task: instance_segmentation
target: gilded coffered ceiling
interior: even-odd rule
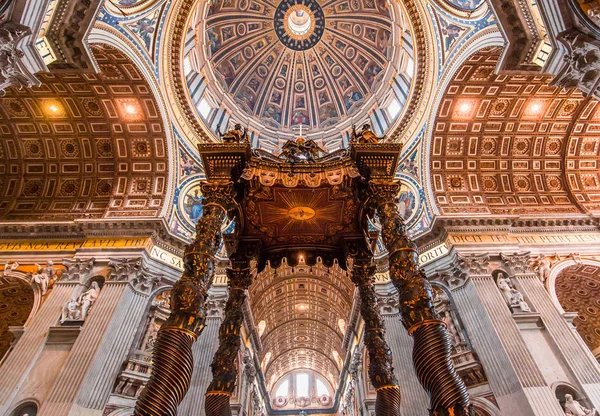
[[[169,171],[168,153],[165,129],[151,88],[134,64],[122,53],[112,47],[96,45],[92,49],[101,70],[99,74],[72,72],[39,74],[41,85],[30,89],[12,90],[0,100],[0,218],[12,220],[47,220],[113,217],[158,217],[165,202]]]
[[[597,169],[600,158],[600,143],[595,135],[600,117],[600,107],[597,101],[583,97],[577,89],[565,90],[549,85],[550,77],[535,75],[497,75],[495,71],[501,52],[499,48],[483,49],[470,57],[455,75],[443,96],[434,125],[430,153],[430,172],[436,203],[441,213],[447,215],[498,214],[511,215],[596,213],[600,208],[600,176]]]

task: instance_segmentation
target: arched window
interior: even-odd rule
[[[329,382],[320,374],[312,370],[304,369],[287,374],[276,383],[272,391],[273,407],[280,409],[307,408],[317,408],[330,407],[332,403],[333,390]]]

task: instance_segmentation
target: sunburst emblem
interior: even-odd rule
[[[304,190],[302,191],[296,190],[292,193],[284,191],[275,193],[275,200],[272,202],[267,202],[261,203],[261,213],[265,224],[273,224],[277,226],[280,233],[321,234],[325,233],[327,224],[338,221],[341,214],[342,203],[338,201],[329,201],[327,193],[322,191]]]

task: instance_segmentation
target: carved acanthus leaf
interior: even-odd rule
[[[62,278],[61,280],[65,281],[78,282],[82,283],[86,281],[89,277],[93,269],[95,261],[95,257],[90,259],[74,259],[76,260],[63,259],[63,263],[66,267],[66,270],[62,274]]]
[[[471,276],[476,275],[485,275],[489,274],[488,272],[489,260],[489,253],[484,253],[482,254],[462,254],[457,256],[457,263],[459,267]]]
[[[514,274],[525,274],[532,273],[533,267],[533,260],[531,256],[530,252],[525,252],[521,253],[511,253],[513,254],[500,253],[501,258],[508,268],[512,270]]]

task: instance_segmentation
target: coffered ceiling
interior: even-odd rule
[[[47,220],[112,217],[156,217],[164,203],[168,178],[167,142],[161,116],[149,85],[130,59],[114,48],[96,45],[91,48],[102,73],[97,74],[83,73],[77,71],[40,73],[41,86],[20,90],[11,89],[0,101],[0,219],[17,220]]]
[[[430,151],[430,171],[436,204],[443,215],[502,214],[506,215],[569,214],[600,211],[600,176],[597,169],[600,158],[600,145],[596,134],[600,126],[600,108],[597,101],[586,98],[577,90],[563,90],[549,85],[550,77],[535,75],[495,75],[495,69],[501,53],[500,48],[487,48],[476,53],[458,70],[443,96],[435,121]]]
[[[296,369],[313,369],[322,375],[335,386],[341,371],[340,363],[334,358],[336,354],[343,359],[345,355],[343,344],[344,334],[339,324],[341,319],[348,322],[353,300],[354,288],[347,274],[336,265],[330,269],[319,262],[314,266],[308,266],[301,260],[297,267],[290,267],[284,262],[279,269],[266,268],[250,287],[250,301],[256,322],[266,321],[266,328],[261,337],[263,369],[269,390],[284,375]],[[269,357],[267,363],[264,357]]]

